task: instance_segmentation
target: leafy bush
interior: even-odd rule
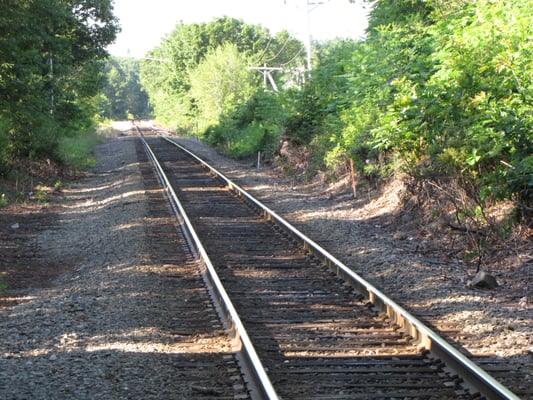
[[[351,83],[348,74],[353,54],[359,43],[349,40],[336,40],[328,42],[324,42],[317,48],[316,55],[315,67],[303,88],[289,91],[287,95],[287,106],[291,112],[286,122],[286,133],[299,143],[310,144],[317,136],[328,135],[334,132],[330,128],[334,125],[341,123],[341,114],[350,104]]]
[[[9,286],[6,281],[5,283],[5,279],[1,274],[0,276],[0,291],[5,290],[9,288]]]
[[[0,118],[0,176],[4,176],[8,173],[10,168],[9,153],[8,147],[9,145],[9,120]]]
[[[243,143],[237,147],[248,148],[247,155],[253,155],[259,151],[264,153],[268,156],[272,156],[278,148],[280,138],[283,132],[283,125],[287,117],[287,113],[279,94],[262,90],[258,90],[248,101],[241,105],[234,115],[231,118],[231,124],[237,132],[235,139],[236,143]]]
[[[228,152],[232,157],[243,158],[254,156],[258,151],[265,152],[270,156],[272,155],[279,142],[280,135],[280,131],[278,127],[274,125],[269,125],[255,121],[248,125],[236,135]]]
[[[533,151],[533,68],[531,64],[533,45],[530,35],[533,20],[530,3],[526,0],[514,0],[509,4],[484,0],[463,5],[434,2],[375,3],[377,8],[372,14],[368,38],[354,46],[350,58],[344,58],[345,74],[350,84],[348,90],[337,91],[336,104],[350,104],[339,113],[342,122],[336,134],[330,135],[331,146],[325,157],[326,164],[333,166],[350,158],[362,174],[374,173],[386,177],[395,171],[402,170],[418,177],[440,174],[458,177],[469,186],[469,192],[480,202],[492,199],[519,199],[527,209],[532,207],[531,155]],[[326,105],[324,91],[311,90],[312,96],[306,95],[313,85],[314,74],[309,87],[304,90],[291,123],[297,121],[302,130],[298,137],[308,140],[305,135],[326,135],[323,113]],[[430,6],[451,8],[449,13],[442,13]],[[408,9],[413,6],[411,15],[403,15],[400,10]],[[336,115],[334,111],[328,111],[327,116]]]
[[[223,145],[225,142],[225,136],[224,132],[225,128],[219,124],[211,125],[206,128],[201,136],[206,142],[212,145],[219,146]]]
[[[247,60],[234,44],[225,44],[207,53],[206,57],[191,74],[191,85],[190,94],[198,108],[198,118],[201,129],[210,125],[220,123],[229,116],[233,114],[238,107],[250,98],[254,90],[254,83],[252,77],[252,71],[248,70]]]
[[[484,0],[472,4],[460,13],[434,26],[430,32],[438,38],[439,49],[435,54],[440,66],[428,82],[428,95],[439,104],[430,111],[434,125],[441,133],[440,144],[432,148],[431,156],[438,157],[444,153],[453,154],[454,173],[468,175],[479,183],[481,198],[508,199],[517,198],[532,206],[531,157],[533,150],[533,69],[531,62],[533,43],[526,37],[533,23],[530,3],[525,0],[513,0],[511,5]],[[439,131],[429,129],[427,139],[439,136]],[[442,131],[449,133],[442,137]]]

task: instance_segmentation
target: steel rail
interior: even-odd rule
[[[352,285],[359,293],[363,295],[378,309],[383,312],[403,329],[403,331],[412,336],[422,346],[444,362],[448,367],[462,378],[469,389],[482,395],[491,400],[495,399],[519,400],[520,398],[460,352],[443,338],[365,279],[349,268],[325,249],[309,238],[272,210],[249,194],[241,187],[233,182],[216,169],[187,149],[166,135],[159,135],[164,139],[176,146],[198,162],[237,195],[254,207],[268,220],[279,226],[296,240],[307,250],[323,262],[340,277]]]
[[[140,139],[161,183],[170,199],[173,210],[178,218],[181,227],[194,254],[199,260],[203,268],[202,274],[215,305],[232,336],[232,345],[248,380],[248,385],[252,399],[263,400],[275,400],[279,398],[258,356],[246,330],[219,277],[211,262],[207,253],[196,233],[181,203],[155,155],[145,139],[141,130],[137,127]]]

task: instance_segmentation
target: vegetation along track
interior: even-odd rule
[[[500,385],[417,321],[379,292],[354,274],[348,276],[332,257],[319,255],[320,249],[311,242],[301,246],[302,234],[287,232],[288,226],[276,216],[257,209],[253,200],[238,192],[232,184],[212,177],[213,172],[193,161],[190,155],[178,150],[173,143],[158,136],[146,135],[145,139],[171,183],[229,296],[236,309],[276,393],[259,395],[266,398],[303,399],[409,398],[420,399],[443,399],[516,398],[510,391]]]

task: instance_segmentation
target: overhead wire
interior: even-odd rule
[[[265,62],[270,62],[274,60],[278,57],[288,44],[289,40],[290,39],[287,39],[284,44],[275,56],[269,59],[264,61]]]
[[[268,42],[265,48],[256,61],[254,61],[254,64],[259,63],[265,55],[270,46],[270,45],[272,41],[272,37],[270,37]]]
[[[285,63],[280,64],[281,67],[285,67],[286,66],[296,59],[302,52],[305,48],[306,47],[302,46],[299,51],[295,54],[293,58],[292,58],[288,61]]]

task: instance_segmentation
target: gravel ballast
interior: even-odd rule
[[[171,222],[150,218],[147,200],[150,192],[143,184],[135,138],[126,135],[111,139],[97,149],[98,167],[78,184],[63,189],[60,204],[47,207],[37,206],[33,213],[49,213],[45,221],[28,218],[29,227],[14,216],[0,213],[1,237],[6,238],[0,265],[15,262],[30,271],[56,271],[43,276],[41,285],[36,279],[5,294],[0,305],[0,399],[133,398],[201,398],[202,385],[176,376],[176,363],[187,363],[178,354],[195,354],[191,359],[202,362],[205,354],[217,354],[221,364],[233,362],[229,345],[218,326],[208,333],[183,339],[179,320],[171,319],[185,299],[168,283],[178,279],[178,270],[191,260],[183,248],[160,259],[153,255],[160,244],[156,238],[161,225],[172,226]],[[524,293],[524,281],[533,279],[533,275],[517,278],[512,269],[496,275],[499,285],[492,290],[468,285],[476,271],[467,270],[460,260],[436,258],[419,250],[426,244],[392,219],[402,187],[391,188],[386,196],[354,200],[348,195],[349,189],[332,194],[326,185],[295,183],[276,174],[272,167],[256,170],[255,165],[226,158],[196,140],[181,138],[180,143],[198,153],[353,269],[415,314],[445,332],[449,332],[466,354],[511,362],[514,366],[511,376],[516,376],[522,387],[533,387],[533,310],[529,293]],[[24,246],[23,254],[10,253],[12,244]],[[206,298],[206,312],[217,319]],[[170,277],[162,278],[161,271],[167,269]],[[20,228],[10,228],[15,223],[20,223]],[[129,125],[120,128],[127,133]]]
[[[179,236],[163,193],[157,188],[146,188],[140,169],[137,150],[138,138],[119,136],[98,147],[99,164],[90,177],[75,186],[63,189],[64,199],[59,207],[55,206],[57,220],[47,228],[32,234],[36,241],[34,267],[38,270],[40,259],[50,265],[57,265],[63,273],[47,284],[15,290],[10,296],[18,298],[16,306],[0,308],[0,399],[166,399],[235,398],[246,393],[232,353],[229,341],[204,288],[197,266]],[[201,318],[209,322],[206,327],[184,317],[192,310],[191,304],[200,305]],[[159,201],[161,210],[151,210]]]

